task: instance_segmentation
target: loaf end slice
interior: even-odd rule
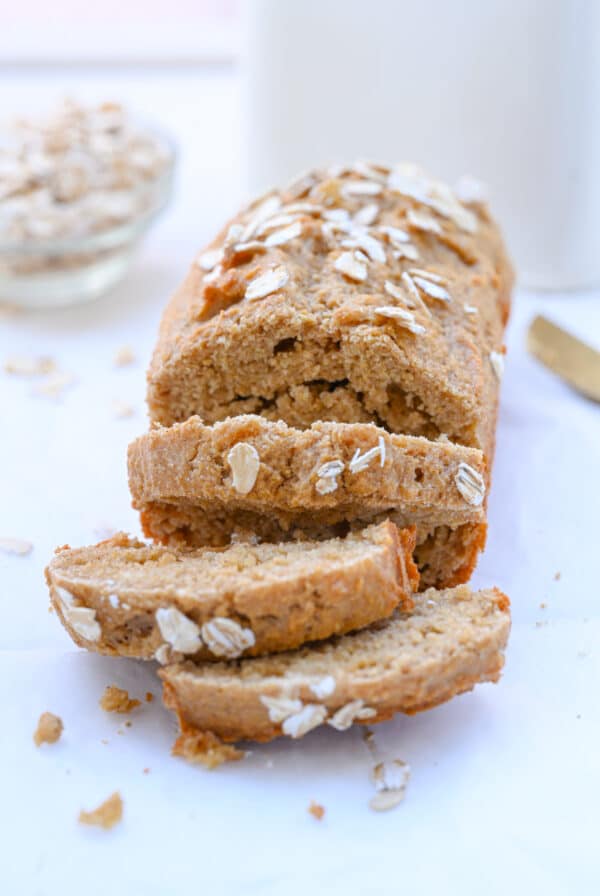
[[[412,605],[412,593],[418,585],[418,574],[411,555],[415,545],[414,529],[400,531],[388,521],[342,538],[313,542],[274,544],[235,544],[221,550],[201,549],[176,552],[161,546],[145,544],[122,534],[94,546],[75,549],[60,549],[46,570],[52,604],[66,629],[77,644],[102,653],[165,661],[187,657],[203,661],[255,655],[284,650],[359,628],[390,615],[399,605],[408,610]]]
[[[510,629],[509,599],[499,590],[491,589],[473,593],[465,586],[443,591],[429,590],[417,595],[412,613],[397,612],[390,620],[373,625],[368,629],[275,656],[226,663],[197,665],[191,662],[167,666],[159,672],[163,680],[165,705],[177,713],[183,732],[209,731],[226,743],[245,739],[263,742],[284,734],[297,739],[323,723],[343,731],[355,722],[371,724],[385,720],[400,712],[411,714],[436,706],[482,682],[497,682],[503,665],[503,655]]]

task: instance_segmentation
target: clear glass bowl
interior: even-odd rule
[[[0,301],[30,308],[49,308],[91,301],[115,285],[127,272],[138,244],[153,222],[166,206],[171,196],[176,155],[173,142],[154,128],[145,128],[160,142],[168,160],[161,174],[132,193],[139,205],[140,213],[127,221],[99,232],[78,237],[50,240],[30,239],[25,242],[8,243],[0,241]]]

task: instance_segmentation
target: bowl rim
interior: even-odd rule
[[[111,248],[142,234],[151,222],[167,205],[171,197],[175,168],[179,154],[176,142],[166,131],[137,117],[133,117],[132,121],[139,126],[138,131],[157,137],[167,151],[167,160],[165,166],[157,177],[139,185],[131,190],[132,196],[142,196],[158,187],[158,200],[157,204],[132,218],[95,233],[47,239],[28,238],[27,242],[19,241],[0,241],[0,255],[25,256],[75,254]]]

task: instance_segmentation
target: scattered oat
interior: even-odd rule
[[[463,307],[466,314],[473,315],[478,313],[478,309],[477,307],[467,303],[465,303]]]
[[[360,227],[368,227],[374,224],[375,221],[379,214],[380,208],[378,204],[374,203],[369,203],[357,211],[352,218],[354,224]]]
[[[275,697],[263,695],[260,698],[260,702],[267,708],[270,721],[276,724],[281,723],[291,716],[295,715],[301,711],[303,707],[301,700],[282,696]]]
[[[155,617],[161,634],[164,639],[173,649],[182,653],[194,653],[202,647],[202,642],[198,625],[174,607],[161,607],[156,610]],[[158,650],[155,655],[158,660]]]
[[[299,221],[295,221],[288,226],[270,233],[265,240],[265,245],[268,247],[276,247],[299,237],[302,233],[302,226]]]
[[[442,228],[438,221],[430,215],[410,209],[407,213],[407,221],[410,228],[418,231],[432,233],[436,235],[442,235]]]
[[[112,403],[112,408],[114,416],[119,419],[131,418],[134,414],[134,408],[129,404],[120,400],[114,400]]]
[[[145,699],[147,703],[153,702],[154,698],[154,694],[153,693],[148,691],[145,695]]]
[[[500,382],[502,378],[504,371],[504,357],[502,353],[496,351],[492,351],[489,356],[491,365],[495,375]]]
[[[303,706],[301,710],[295,714],[286,718],[282,725],[282,732],[287,735],[293,738],[300,738],[314,728],[320,725],[325,721],[327,714],[327,710],[324,706],[316,704],[308,704]]]
[[[395,807],[403,801],[410,776],[410,766],[402,760],[396,758],[390,762],[378,762],[372,770],[371,777],[376,789],[376,793],[371,799],[369,803],[370,808],[376,811],[386,811]]]
[[[308,811],[310,815],[318,821],[322,821],[325,815],[325,808],[320,804],[314,801],[311,801],[308,807]]]
[[[485,483],[483,478],[479,472],[465,462],[461,462],[458,467],[458,471],[455,476],[455,482],[459,491],[465,500],[470,504],[474,506],[479,506],[483,501],[485,494]]]
[[[382,191],[382,184],[376,181],[362,180],[360,181],[350,181],[345,183],[342,188],[342,193],[345,198],[352,198],[358,196],[374,196],[379,195]]]
[[[357,699],[340,708],[328,721],[329,725],[339,731],[344,731],[351,727],[354,721],[370,718],[376,715],[376,710],[369,707],[365,707],[363,699]]]
[[[51,744],[58,741],[64,728],[62,720],[60,717],[49,712],[44,712],[40,716],[36,730],[33,736],[34,743],[39,747],[43,743]]]
[[[247,286],[245,294],[246,299],[251,300],[263,298],[271,294],[276,292],[287,284],[289,279],[289,274],[286,268],[282,266],[278,266],[252,279]]]
[[[451,297],[447,290],[443,286],[422,277],[413,275],[412,279],[417,288],[428,296],[434,299],[447,303],[451,301]]]
[[[4,364],[4,370],[9,374],[26,377],[46,375],[56,370],[56,366],[53,358],[42,356],[34,357],[26,356],[17,355],[8,357]]]
[[[333,676],[329,675],[320,680],[309,685],[310,691],[319,699],[323,699],[334,694],[336,687],[336,682]]]
[[[140,700],[130,698],[127,690],[118,687],[114,685],[109,685],[106,688],[99,702],[102,709],[106,712],[124,714],[130,712],[135,708],[140,705]]]
[[[214,269],[221,261],[223,257],[223,249],[212,249],[214,250],[209,250],[199,255],[196,260],[197,265],[204,271],[208,273]]]
[[[348,251],[341,254],[336,260],[334,264],[335,269],[339,271],[350,279],[359,282],[366,280],[367,276],[367,264],[360,257],[361,253]]]
[[[136,358],[132,347],[128,345],[123,345],[115,353],[113,361],[115,366],[120,367],[131,365],[135,362]]]
[[[246,650],[255,644],[255,636],[251,628],[244,628],[234,620],[223,617],[216,617],[203,625],[201,630],[202,638],[211,652],[217,656],[229,659],[238,657]]]
[[[447,285],[449,280],[445,277],[434,272],[428,270],[417,268],[413,268],[408,271],[414,277],[420,277],[439,285]]]
[[[426,332],[426,328],[417,323],[412,313],[396,306],[379,306],[373,309],[375,313],[381,316],[395,321],[403,328],[416,335],[421,335]]]
[[[375,793],[369,802],[369,807],[375,811],[387,811],[399,805],[404,800],[405,794],[405,790],[382,790]]]
[[[172,748],[172,755],[181,757],[192,763],[199,763],[212,770],[227,761],[234,761],[242,759],[246,754],[232,745],[223,743],[218,737],[211,732],[197,731],[193,729],[183,729]]]
[[[33,394],[54,399],[59,399],[67,388],[75,383],[76,379],[72,374],[61,371],[55,371],[44,377],[42,381],[35,386]]]
[[[385,443],[382,437],[379,437],[377,446],[373,447],[361,455],[360,450],[357,448],[353,457],[349,463],[349,469],[351,473],[355,474],[363,471],[368,468],[372,460],[379,457],[380,461],[380,466],[383,467],[385,460]]]
[[[382,263],[386,263],[386,254],[382,244],[376,238],[371,236],[366,232],[354,231],[351,238],[342,240],[341,244],[342,248],[358,249],[363,251],[372,261],[376,261]]]
[[[21,556],[25,556],[31,553],[33,549],[33,544],[27,540],[9,537],[0,537],[0,551]]]
[[[336,477],[342,473],[345,467],[344,461],[336,460],[325,462],[317,471],[317,476],[321,478]]]
[[[123,802],[119,793],[115,792],[95,810],[89,811],[81,810],[79,816],[79,822],[86,825],[97,826],[107,830],[111,828],[121,821],[123,813]]]
[[[325,478],[318,478],[315,484],[315,488],[318,493],[322,495],[330,494],[337,490],[338,486],[338,482],[336,478],[332,477]]]
[[[258,474],[260,466],[260,459],[256,448],[248,443],[244,442],[239,442],[230,449],[227,455],[227,461],[232,471],[232,484],[234,489],[241,494],[248,494],[254,487]]]

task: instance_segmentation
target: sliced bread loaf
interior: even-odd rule
[[[94,546],[75,549],[59,549],[46,572],[52,603],[75,643],[103,653],[166,661],[186,656],[211,660],[279,651],[362,627],[390,615],[398,605],[410,609],[419,578],[412,560],[414,531],[400,531],[388,521],[342,538],[313,543],[237,544],[222,550],[203,549],[179,552],[141,543],[122,534]]]
[[[474,687],[475,683],[498,680],[503,664],[503,654],[510,628],[509,599],[495,588],[473,593],[464,585],[454,589],[438,592],[432,589],[418,595],[411,614],[400,613],[365,630],[275,656],[211,664],[184,663],[166,666],[159,672],[164,682],[164,703],[177,713],[184,736],[196,730],[230,743],[243,739],[267,741],[282,734],[297,738],[323,723],[342,731],[355,722],[372,724],[390,718],[395,712],[413,713],[430,708]]]
[[[449,188],[412,166],[358,165],[312,172],[300,182],[262,197],[241,212],[199,257],[165,311],[148,378],[148,399],[151,417],[166,426],[198,413],[208,424],[241,413],[256,413],[303,428],[318,420],[380,423],[390,430],[435,438],[444,432],[451,440],[480,448],[491,458],[498,392],[498,371],[513,274],[498,230],[483,204],[464,205]]]
[[[234,535],[243,538],[254,536],[272,542],[330,537],[387,517],[399,526],[417,525],[417,556],[425,585],[454,585],[467,579],[485,540],[484,512],[486,468],[482,452],[442,440],[433,442],[421,437],[391,434],[371,424],[316,423],[303,431],[253,415],[242,415],[206,427],[197,416],[168,428],[156,427],[133,442],[129,449],[129,480],[134,506],[139,509],[145,534],[168,545],[226,545]]]

